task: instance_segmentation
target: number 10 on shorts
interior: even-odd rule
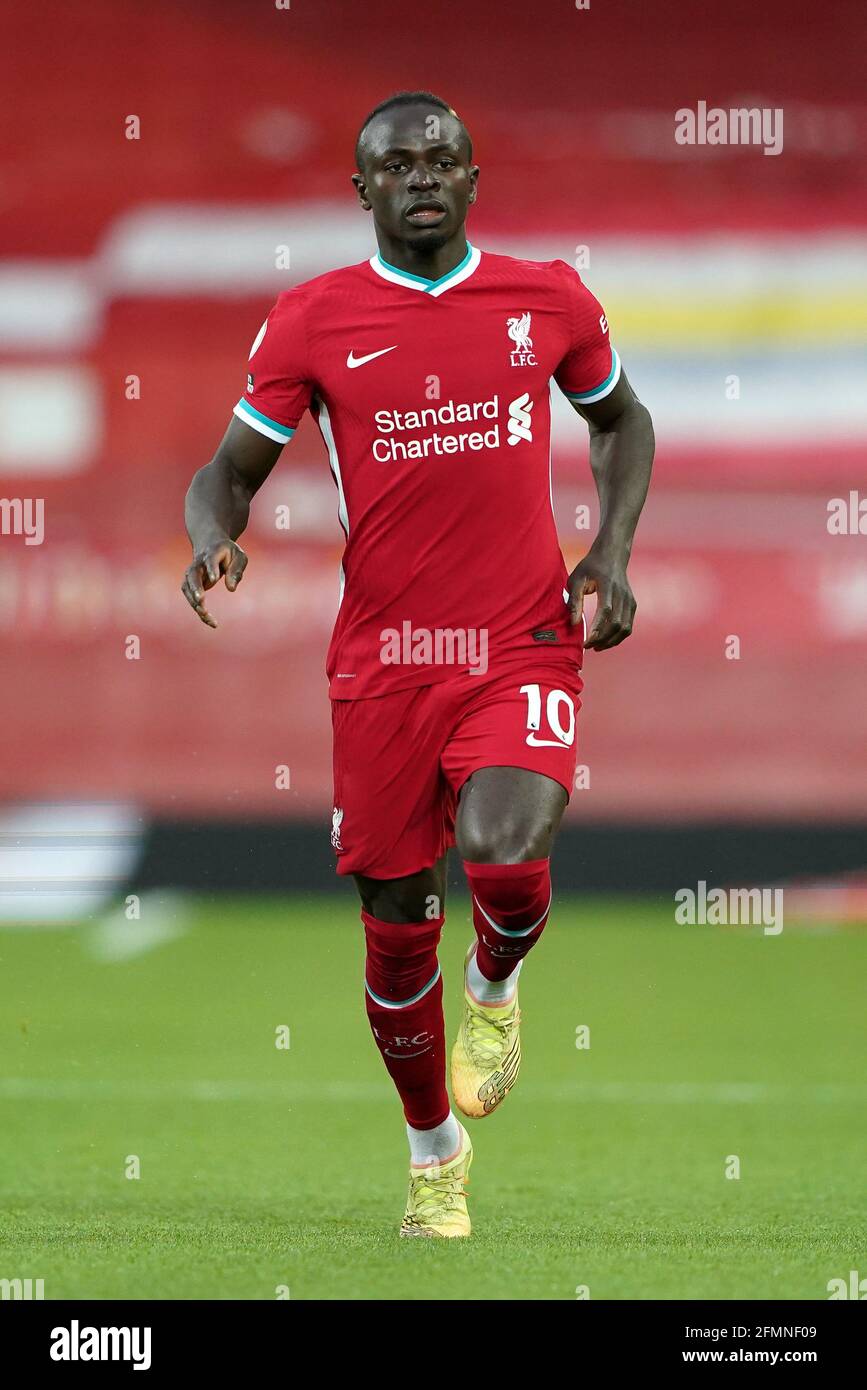
[[[526,744],[536,747],[556,747],[571,746],[574,740],[576,719],[574,702],[566,692],[560,689],[550,689],[545,702],[546,731],[555,737],[537,737],[542,725],[542,691],[539,683],[523,685],[519,692],[527,696],[528,706]],[[563,726],[562,717],[564,705],[567,724]]]

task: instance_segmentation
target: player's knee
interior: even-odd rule
[[[463,827],[458,837],[458,848],[463,859],[471,862],[493,864],[515,864],[543,857],[547,852],[547,848],[542,848],[546,838],[537,828],[515,823],[487,827],[476,824]]]
[[[395,924],[411,924],[439,918],[442,913],[442,889],[439,880],[432,871],[404,879],[388,880],[379,880],[359,875],[355,876],[360,898],[365,912],[383,922]]]

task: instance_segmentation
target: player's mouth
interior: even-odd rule
[[[442,204],[436,201],[419,201],[410,205],[405,214],[406,218],[415,225],[422,226],[438,225],[446,216],[446,210]]]

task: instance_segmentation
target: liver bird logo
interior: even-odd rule
[[[531,312],[524,312],[520,317],[516,316],[507,318],[507,328],[508,334],[515,344],[515,352],[532,352],[533,343],[529,334],[531,319]]]

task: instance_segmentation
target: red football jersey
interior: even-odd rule
[[[438,281],[427,280],[390,266],[379,256],[323,275],[281,294],[252,346],[247,391],[234,410],[239,419],[278,442],[287,442],[309,407],[323,436],[338,494],[338,516],[346,536],[338,613],[326,663],[332,698],[362,698],[437,681],[463,670],[484,670],[497,658],[543,642],[577,646],[578,633],[569,625],[564,565],[552,512],[550,470],[550,379],[580,404],[599,400],[614,388],[621,372],[602,307],[564,261],[532,262],[469,248],[463,262]]]

